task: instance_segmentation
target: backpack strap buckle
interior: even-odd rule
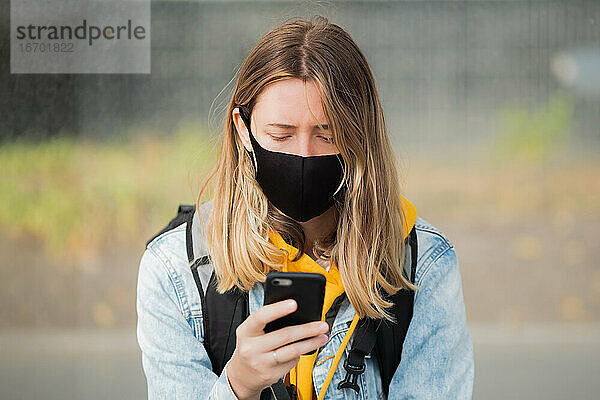
[[[346,375],[344,379],[338,383],[338,389],[349,388],[354,390],[358,394],[360,390],[357,381],[359,375],[365,371],[365,366],[364,362],[360,365],[355,365],[348,363],[348,357],[344,362],[344,368],[346,371]]]
[[[337,386],[338,389],[348,388],[352,389],[359,395],[360,389],[357,383],[358,376],[364,372],[366,368],[365,361],[365,356],[371,352],[375,345],[377,336],[376,330],[379,320],[364,317],[359,319],[358,323],[354,332],[355,336],[350,350],[348,356],[344,361],[343,365],[346,372],[346,376]]]

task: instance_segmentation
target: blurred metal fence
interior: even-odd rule
[[[321,14],[348,30],[370,60],[384,105],[393,140],[425,147],[444,143],[473,144],[488,140],[495,132],[498,110],[508,104],[533,109],[562,87],[553,70],[558,53],[583,49],[600,52],[600,1],[485,1],[368,1],[316,2],[262,1],[152,1],[151,17],[152,71],[149,75],[112,75],[92,74],[70,75],[25,75],[9,74],[8,45],[8,0],[0,3],[2,47],[0,115],[0,140],[25,135],[41,138],[61,133],[109,137],[132,125],[146,125],[167,133],[183,119],[205,123],[218,121],[231,90],[231,80],[251,47],[262,34],[288,17]],[[574,94],[577,140],[586,145],[600,137],[600,98]]]

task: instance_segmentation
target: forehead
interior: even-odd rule
[[[258,121],[266,123],[274,122],[300,124],[305,123],[310,124],[315,123],[327,124],[328,122],[322,106],[321,96],[317,87],[312,81],[303,82],[301,79],[291,78],[273,83],[264,88],[258,97],[253,112]]]

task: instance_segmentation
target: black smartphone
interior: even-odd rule
[[[321,320],[325,292],[326,280],[324,275],[317,273],[272,271],[267,274],[264,295],[264,305],[275,303],[287,299],[292,299],[296,301],[297,305],[297,309],[291,313],[266,324],[264,331],[266,333],[292,325],[301,324]]]

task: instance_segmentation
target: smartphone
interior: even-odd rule
[[[297,305],[297,309],[292,313],[279,318],[266,324],[264,331],[266,333],[292,325],[301,324],[321,320],[325,292],[326,280],[325,276],[319,273],[271,271],[267,274],[264,295],[264,305],[275,303],[287,299],[292,299],[296,301]]]

